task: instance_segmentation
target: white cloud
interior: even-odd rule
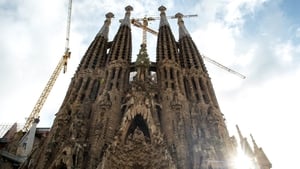
[[[277,44],[279,45],[275,47],[275,53],[277,54],[278,60],[279,60],[283,63],[281,64],[288,64],[292,62],[293,58],[293,53],[292,53],[295,49],[295,47],[290,43],[287,43],[283,44]]]
[[[296,37],[299,38],[300,38],[300,28],[297,28],[296,31]]]
[[[200,49],[201,53],[207,56],[216,60],[221,60],[223,64],[228,65],[232,63],[235,57],[234,51],[236,46],[232,31],[230,28],[224,27],[224,25],[220,23],[216,22],[212,22],[208,23],[204,30],[199,30],[193,34],[193,38],[198,45]]]
[[[244,17],[246,15],[252,14],[264,4],[267,0],[227,0],[229,1],[225,3],[228,4],[225,6],[226,12],[224,19],[226,22],[234,25],[239,24],[243,24],[244,20],[243,16]]]

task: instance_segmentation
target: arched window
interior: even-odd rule
[[[127,132],[126,137],[126,141],[129,136],[134,136],[134,133],[136,129],[138,129],[142,131],[144,137],[146,142],[149,142],[150,140],[150,134],[149,129],[147,124],[141,115],[136,115],[132,121]]]

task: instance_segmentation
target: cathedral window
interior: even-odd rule
[[[192,76],[192,78],[191,81],[192,79],[193,88],[195,91],[196,93],[197,89],[197,85],[194,78]]]
[[[78,91],[79,90],[82,84],[83,80],[83,78],[80,78],[78,84],[77,82],[76,91]]]
[[[112,70],[112,73],[111,80],[114,79],[116,70],[115,69],[114,67]]]
[[[203,91],[204,91],[204,83],[202,78],[199,78],[200,89]]]
[[[119,89],[119,81],[117,81],[116,84],[116,88]]]
[[[126,135],[127,138],[126,139],[129,137],[130,139],[134,139],[135,136],[141,137],[142,134],[143,136],[144,141],[149,142],[150,142],[150,134],[148,126],[143,117],[143,116],[140,115],[136,115],[130,125]],[[141,132],[143,133],[140,133]]]
[[[161,108],[158,106],[156,106],[156,109],[158,117],[159,123],[162,124],[162,117],[160,116],[162,116],[161,112]],[[156,96],[158,97],[157,94]]]
[[[88,118],[90,119],[91,118],[92,110],[90,108],[88,111]]]
[[[91,56],[93,55],[89,54],[86,59],[85,65],[84,68],[87,69],[90,61],[91,60]]]
[[[118,79],[120,79],[122,72],[122,68],[120,68],[118,72],[117,80]]]
[[[84,88],[82,89],[86,90],[88,88],[91,78],[89,77],[85,83]]]
[[[168,69],[164,68],[164,76],[166,80],[167,78],[167,70]]]
[[[138,164],[134,164],[132,169],[144,169],[144,167],[142,167],[142,166]]]
[[[67,165],[66,164],[61,162],[62,163],[53,169],[68,169]]]
[[[111,81],[109,84],[109,86],[108,90],[112,90],[113,84]]]
[[[199,102],[200,98],[198,93],[195,93],[196,98]]]
[[[175,85],[172,81],[171,86],[174,91],[175,89]]]
[[[92,65],[93,70],[96,66],[99,58],[99,51],[98,49],[95,53],[94,58]]]
[[[84,102],[83,101],[85,97],[85,94],[82,94],[80,98],[80,102]]]
[[[97,79],[95,80],[94,81],[93,86],[89,96],[91,100],[95,100],[97,96],[99,89],[100,85],[100,81]]]
[[[184,78],[184,86],[186,95],[189,100],[190,97],[190,93],[189,84],[186,78]]]
[[[174,80],[174,69],[172,67],[170,70],[170,76],[171,80]]]

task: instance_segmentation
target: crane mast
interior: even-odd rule
[[[69,50],[71,49],[69,49],[70,33],[71,18],[72,4],[72,0],[69,0],[68,11],[67,23],[66,34],[65,50],[65,52],[63,57],[64,59],[64,63],[63,68],[64,66],[63,72],[65,73],[67,70],[67,61],[70,57],[71,53]]]
[[[45,87],[43,90],[43,91],[35,105],[31,113],[27,119],[25,124],[23,128],[23,131],[28,131],[35,120],[35,119],[39,118],[39,114],[45,102],[55,83],[62,69],[64,74],[67,70],[67,62],[70,57],[71,53],[69,47],[70,32],[71,18],[72,4],[72,0],[69,0],[68,7],[67,27],[66,31],[66,35],[65,50],[64,54],[60,60],[52,74]]]

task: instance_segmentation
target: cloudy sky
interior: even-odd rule
[[[73,5],[70,44],[72,54],[68,67],[68,73],[60,75],[49,97],[40,114],[41,118],[40,127],[51,126],[55,114],[58,110],[64,97],[71,78],[88,46],[103,24],[107,12],[115,13],[110,32],[110,41],[118,29],[119,24],[118,20],[124,17],[124,7],[129,4],[135,7],[131,17],[137,18],[145,16],[159,16],[157,9],[161,4],[167,7],[167,15],[173,15],[179,12],[186,14],[198,14],[198,17],[185,19],[185,23],[201,53],[245,75],[247,79],[242,79],[216,66],[206,62],[221,109],[225,116],[230,134],[237,135],[234,125],[238,124],[244,135],[250,139],[249,134],[252,133],[257,142],[264,150],[273,164],[273,169],[292,168],[299,168],[298,159],[296,153],[300,151],[299,120],[299,102],[297,98],[300,94],[300,33],[300,1],[294,0],[195,0],[185,1],[181,0],[147,1],[87,0],[74,0]],[[15,122],[25,123],[25,118],[28,117],[55,67],[64,53],[68,0],[35,1],[31,0],[0,0],[0,75],[1,79],[0,88],[0,124],[7,124]],[[133,59],[137,55],[142,33],[138,28],[132,27],[133,38],[134,42]],[[151,60],[155,61],[155,36],[148,34],[148,49],[151,56]],[[176,20],[169,20],[176,38],[178,38]],[[159,21],[153,21],[148,26],[157,30]]]

